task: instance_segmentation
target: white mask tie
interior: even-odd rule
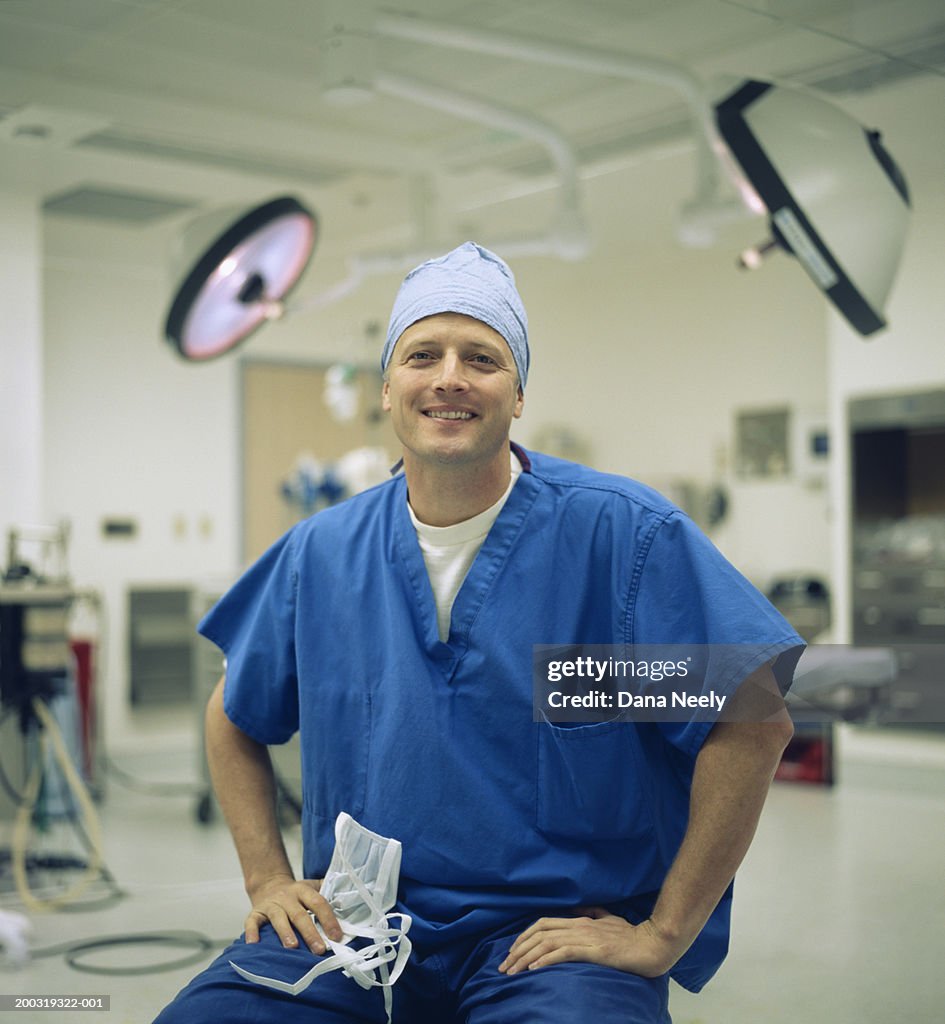
[[[243,977],[251,982],[295,995],[305,990],[319,975],[338,969],[364,989],[377,986],[382,987],[389,1024],[392,1013],[392,986],[400,976],[413,947],[406,935],[412,922],[410,915],[387,912],[395,905],[401,861],[401,842],[372,833],[342,811],[335,822],[335,848],[320,891],[335,913],[343,934],[340,942],[329,939],[314,915],[310,915],[330,953],[294,983],[252,974],[230,960],[231,966]],[[353,949],[347,944],[356,937],[374,940],[358,949]]]

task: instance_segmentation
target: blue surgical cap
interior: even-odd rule
[[[499,256],[473,242],[467,242],[445,255],[422,263],[407,275],[395,299],[381,361],[382,369],[386,370],[396,342],[407,328],[422,318],[440,313],[453,312],[471,316],[496,330],[508,344],[518,371],[520,385],[524,390],[529,364],[527,316],[510,268]]]

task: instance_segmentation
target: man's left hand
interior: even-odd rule
[[[681,952],[674,949],[671,942],[660,934],[652,921],[646,920],[637,926],[601,908],[586,908],[581,911],[582,916],[563,918],[543,918],[537,921],[516,939],[499,970],[509,976],[522,971],[565,962],[583,962],[594,963],[650,978],[662,975],[673,966]]]

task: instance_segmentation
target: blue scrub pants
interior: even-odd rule
[[[573,1024],[581,1020],[598,1024],[672,1024],[668,1010],[668,975],[654,980],[591,964],[568,963],[507,976],[497,970],[515,937],[531,923],[530,919],[483,939],[454,943],[426,955],[415,946],[404,972],[393,987],[393,1024]],[[218,1024],[336,1024],[387,1024],[383,993],[379,988],[364,990],[338,970],[318,977],[297,997],[245,981],[229,964],[230,959],[252,973],[293,982],[310,970],[314,959],[308,950],[284,950],[270,927],[263,927],[259,944],[234,943],[167,1006],[153,1024],[193,1024],[202,1020]]]

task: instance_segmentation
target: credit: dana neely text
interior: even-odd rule
[[[719,695],[712,689],[708,694],[692,694],[685,691],[674,691],[668,694],[641,694],[624,691],[613,693],[597,690],[581,694],[568,694],[557,690],[549,693],[547,699],[548,707],[555,709],[579,708],[586,709],[635,708],[639,709],[698,708],[721,710],[728,697]]]

